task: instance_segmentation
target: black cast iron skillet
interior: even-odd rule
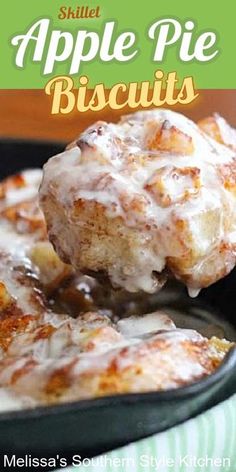
[[[219,369],[212,375],[199,382],[186,387],[164,392],[121,395],[107,397],[48,407],[40,407],[30,410],[0,414],[0,449],[1,453],[22,457],[26,454],[38,457],[65,457],[70,462],[74,454],[78,454],[84,457],[90,457],[168,428],[190,418],[223,400],[236,392],[236,350],[232,349]],[[180,304],[191,309],[195,307],[207,307],[208,311],[219,314],[218,323],[224,328],[225,319],[228,330],[229,324],[236,326],[236,299],[235,295],[236,279],[236,272],[232,272],[228,277],[203,292],[197,301],[187,297],[183,288],[179,288],[179,293],[175,300],[168,304],[168,288],[167,292],[167,302],[163,302],[162,306],[168,305],[172,308]],[[41,166],[50,156],[59,152],[63,149],[63,144],[2,140],[0,144],[0,179],[24,168]]]

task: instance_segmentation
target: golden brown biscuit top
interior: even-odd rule
[[[92,279],[80,276],[74,276],[72,268],[62,263],[58,258],[46,238],[43,218],[34,210],[37,197],[37,188],[40,178],[40,171],[34,174],[28,171],[17,177],[10,178],[2,184],[3,192],[0,221],[0,405],[2,410],[15,409],[75,400],[113,394],[176,388],[202,378],[214,371],[231,345],[225,341],[210,341],[194,331],[177,329],[168,316],[162,312],[156,312],[138,318],[134,317],[116,321],[99,310],[92,311],[88,308],[96,306],[91,299],[91,290],[95,283]],[[29,208],[32,203],[32,210],[25,226],[25,215],[22,222],[19,210]],[[65,308],[70,305],[77,308],[77,317],[71,317]],[[65,312],[56,312],[60,304],[60,309]],[[56,290],[57,298],[52,302]]]
[[[236,246],[235,191],[236,155],[232,145],[208,136],[201,128],[183,115],[167,110],[158,109],[153,111],[144,111],[123,117],[118,124],[99,122],[89,128],[63,153],[49,160],[45,167],[41,192],[41,203],[47,219],[49,235],[61,257],[80,268],[107,270],[114,286],[123,286],[132,291],[144,290],[152,293],[158,288],[152,273],[160,273],[166,268],[189,287],[190,293],[195,293],[222,277],[234,267]],[[132,261],[126,274],[118,262],[121,256],[117,255],[117,264],[112,260],[104,261],[104,267],[96,261],[95,247],[92,255],[87,249],[95,244],[92,239],[90,228],[102,213],[99,223],[112,240],[111,229],[106,227],[119,219],[119,227],[114,237],[114,241],[124,236],[125,228],[129,228],[129,233],[138,233],[143,237],[135,254],[143,252],[143,260],[149,261],[146,269],[140,260]],[[63,230],[64,223],[69,227],[71,238],[67,238]],[[60,217],[52,216],[57,210],[65,218],[60,227]],[[212,271],[208,259],[218,261]],[[54,202],[50,212],[50,200]],[[84,254],[80,262],[79,253]],[[75,255],[76,244],[79,249]],[[224,257],[217,257],[220,252]],[[88,229],[85,235],[86,224]]]

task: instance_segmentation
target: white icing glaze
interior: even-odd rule
[[[36,404],[35,403],[32,398],[28,397],[24,397],[22,396],[20,397],[15,394],[8,389],[2,388],[0,388],[0,412],[10,411],[23,409],[27,407],[32,407]]]
[[[207,260],[215,255],[216,265],[211,274],[211,264],[207,264],[210,275],[206,274],[206,280],[217,279],[233,268],[235,261],[235,233],[236,227],[234,194],[226,189],[222,183],[220,167],[234,162],[235,153],[207,136],[193,122],[182,115],[168,110],[160,110],[141,112],[125,117],[117,124],[99,123],[85,131],[80,137],[78,145],[49,160],[45,167],[41,194],[42,206],[47,217],[48,198],[53,194],[66,216],[66,225],[57,215],[49,213],[49,235],[56,236],[57,240],[55,244],[58,251],[66,254],[71,263],[76,265],[77,253],[85,250],[83,246],[79,247],[79,214],[76,221],[73,215],[73,205],[78,199],[103,204],[108,220],[120,216],[125,225],[139,231],[141,241],[139,250],[135,251],[136,261],[132,264],[118,261],[109,268],[109,275],[114,285],[122,286],[131,291],[143,290],[154,293],[158,286],[153,275],[154,271],[161,272],[170,259],[177,258],[180,263],[182,258],[192,258],[186,269],[170,268],[178,278],[186,279],[190,294],[196,295],[202,287],[210,283],[203,281]],[[176,152],[162,152],[158,150],[147,150],[147,143],[152,140],[159,126],[164,123],[168,123],[184,133],[192,141],[193,152],[187,155]],[[171,204],[162,206],[148,189],[147,185],[157,171],[164,172],[164,196],[170,199]],[[173,169],[196,169],[199,174],[199,188],[195,189],[191,174],[178,177],[177,181],[168,174]],[[205,230],[206,223],[201,223],[209,213],[209,221],[213,216],[219,220],[211,232]],[[225,265],[221,258],[217,268],[217,255],[222,244],[227,245]],[[186,225],[185,235],[178,235],[177,221],[183,221]],[[137,197],[144,203],[141,211],[130,203]],[[179,199],[189,191],[188,198]]]
[[[125,336],[137,336],[154,333],[160,330],[173,330],[175,327],[175,325],[171,319],[164,313],[158,312],[154,312],[140,317],[132,316],[119,320],[117,323],[118,330]]]
[[[228,124],[224,118],[217,114],[215,114],[215,119],[217,124],[219,128],[220,134],[224,141],[226,145],[230,146],[228,147],[235,146],[236,140],[236,131]]]
[[[45,304],[37,279],[40,275],[40,271],[30,260],[31,251],[39,242],[45,241],[46,234],[37,227],[26,225],[24,234],[20,231],[16,220],[3,212],[0,218],[0,272],[1,290],[0,294],[1,306],[0,326],[1,330],[0,343],[0,410],[4,411],[27,408],[39,405],[94,397],[111,393],[135,392],[174,388],[196,380],[212,372],[211,359],[211,348],[207,340],[193,330],[177,329],[169,317],[162,312],[157,312],[138,317],[126,318],[115,323],[107,316],[96,311],[83,314],[77,318],[52,312]],[[23,192],[20,188],[15,190],[14,203],[24,203],[31,192]],[[8,192],[12,193],[13,189],[9,189],[3,201],[2,209],[11,207]],[[31,199],[36,196],[38,183],[32,178]],[[27,186],[31,186],[30,174],[26,174]],[[82,283],[84,290],[89,292],[85,279]],[[113,381],[118,390],[109,391]],[[218,357],[217,348],[214,353],[214,360]],[[8,295],[11,301],[8,306]],[[3,285],[8,293],[4,293]]]

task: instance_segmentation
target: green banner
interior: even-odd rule
[[[90,0],[80,2],[73,0],[66,2],[55,0],[45,0],[35,1],[23,0],[5,1],[1,4],[0,53],[1,68],[0,79],[0,88],[25,88],[29,89],[43,88],[52,77],[64,75],[72,77],[76,86],[81,75],[88,76],[88,87],[93,88],[96,84],[103,83],[108,89],[118,82],[132,82],[153,81],[155,71],[162,70],[166,76],[170,72],[176,72],[181,88],[181,82],[185,77],[192,76],[196,89],[207,88],[236,88],[235,67],[235,55],[236,33],[235,25],[236,11],[236,0],[228,0],[224,2],[212,1],[169,0],[163,3],[157,0]]]

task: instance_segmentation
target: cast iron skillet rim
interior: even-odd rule
[[[236,369],[236,346],[233,346],[226,355],[221,365],[213,373],[198,381],[184,387],[157,392],[149,392],[112,395],[103,397],[64,403],[46,406],[40,406],[30,409],[25,409],[18,411],[12,411],[4,413],[0,413],[0,421],[23,420],[54,415],[70,413],[76,411],[83,411],[87,409],[96,409],[105,406],[114,406],[122,404],[133,404],[136,402],[140,402],[144,403],[148,402],[158,402],[181,401],[188,397],[194,396],[202,393],[224,378],[224,376],[229,375],[232,369]]]
[[[17,138],[8,137],[3,136],[3,138],[0,134],[0,144],[8,145],[15,145],[17,146],[18,144],[23,145],[35,145],[40,147],[45,145],[48,146],[63,146],[65,150],[65,148],[68,143],[63,140],[53,140],[47,139],[33,138],[29,138],[31,139],[17,137]]]
[[[158,402],[165,407],[167,402],[181,404],[183,400],[192,399],[193,401],[195,396],[203,394],[208,390],[211,396],[212,388],[218,383],[222,391],[225,376],[229,382],[230,373],[236,370],[236,347],[231,349],[220,366],[216,369],[214,373],[201,380],[187,386],[162,392],[153,392],[115,395],[98,398],[47,406],[40,406],[30,409],[25,409],[18,411],[12,411],[0,413],[0,422],[7,427],[9,423],[16,421],[20,424],[24,421],[29,421],[40,418],[49,420],[56,417],[65,417],[68,415],[73,415],[78,412],[86,416],[88,410],[95,411],[99,408],[112,408],[115,406],[131,406],[134,404],[146,405],[149,403],[158,406]],[[7,145],[21,145],[22,147],[29,144],[41,147],[42,145],[53,146],[57,146],[60,148],[57,153],[63,152],[65,145],[63,141],[53,141],[33,139],[28,139],[0,137],[0,143]],[[34,165],[24,165],[23,168],[32,168],[36,166]],[[227,399],[230,395],[225,396],[222,401]],[[216,405],[220,402],[216,400]],[[235,387],[234,390],[231,394],[235,393]],[[40,165],[35,167],[42,167]]]

